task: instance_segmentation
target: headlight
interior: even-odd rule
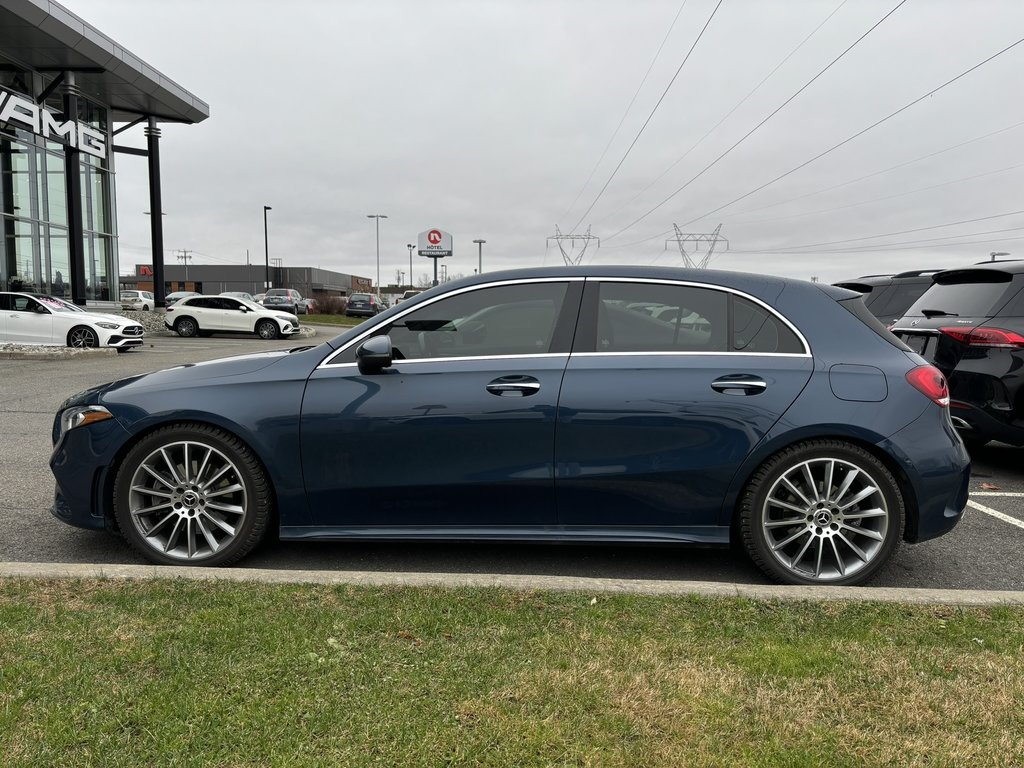
[[[61,428],[60,437],[75,428],[97,422],[113,418],[112,414],[105,407],[95,405],[70,407],[61,414]]]
[[[102,328],[110,330],[115,330],[121,327],[118,323],[98,322],[94,324]]]

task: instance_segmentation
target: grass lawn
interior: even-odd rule
[[[300,323],[304,323],[328,325],[335,325],[345,327],[354,327],[368,318],[352,317],[347,317],[343,315],[311,314],[299,316]]]
[[[736,599],[622,596],[478,590],[264,585],[170,581],[2,581],[0,585],[0,753],[3,766],[426,766],[443,765],[702,766],[1023,765],[1024,754],[1024,608],[985,609],[865,604],[758,602]]]

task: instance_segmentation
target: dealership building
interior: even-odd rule
[[[4,0],[0,7],[0,290],[40,291],[66,297],[78,304],[116,300],[119,270],[115,186],[116,162],[147,162],[150,182],[149,211],[161,212],[160,179],[160,126],[170,123],[196,124],[209,117],[209,106],[59,4],[45,0]],[[160,215],[151,215],[152,271],[160,305],[164,280],[162,220]],[[118,135],[133,129],[145,133],[146,149],[118,146]]]

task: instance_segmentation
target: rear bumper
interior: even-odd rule
[[[950,412],[957,427],[967,439],[974,437],[986,440],[995,440],[1017,446],[1024,446],[1024,427],[1016,426],[995,416],[973,404],[955,400],[951,404]]]
[[[970,457],[951,423],[942,415],[942,429],[936,430],[935,419],[938,414],[925,412],[920,418],[883,442],[880,447],[899,462],[913,493],[913,508],[909,505],[904,539],[911,542],[925,541],[942,535],[953,529],[962,518],[968,501],[970,474]]]

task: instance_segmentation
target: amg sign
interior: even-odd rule
[[[41,136],[59,141],[96,157],[105,158],[107,154],[106,138],[105,134],[85,124],[71,120],[60,122],[56,116],[45,107],[37,104],[26,98],[0,89],[0,123],[17,124]]]

